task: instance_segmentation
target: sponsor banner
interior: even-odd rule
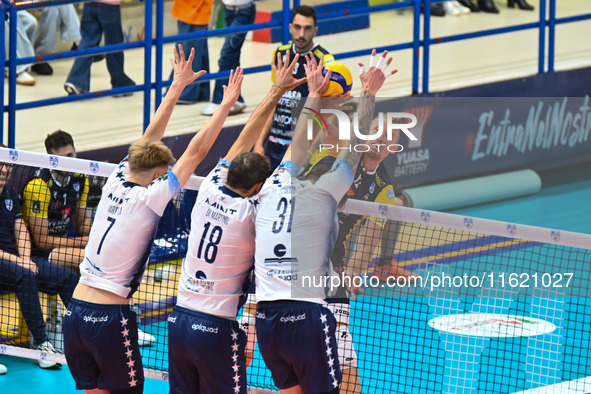
[[[396,112],[415,115],[417,124],[408,129],[417,140],[408,137],[408,133],[401,132],[400,144],[404,147],[386,158],[384,164],[394,185],[405,187],[455,180],[527,168],[540,171],[591,161],[591,101],[589,96],[581,97],[542,98],[535,97],[495,98],[415,97],[389,100],[377,104],[376,113]]]

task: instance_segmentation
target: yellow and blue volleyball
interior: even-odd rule
[[[327,70],[331,70],[332,74],[327,88],[322,96],[329,96],[333,94],[343,94],[351,91],[352,87],[352,83],[353,79],[350,70],[343,63],[333,60],[324,64],[323,75],[326,75]]]

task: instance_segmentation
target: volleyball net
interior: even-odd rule
[[[444,393],[591,392],[591,361],[585,354],[591,346],[589,287],[591,272],[591,236],[569,232],[460,216],[430,211],[349,200],[340,215],[346,214],[354,224],[344,246],[343,259],[357,261],[360,268],[353,276],[344,271],[330,279],[363,285],[364,291],[351,300],[349,313],[349,332],[339,331],[341,338],[350,335],[357,359],[349,348],[345,349],[346,376],[358,376],[361,393],[382,393],[439,392]],[[13,209],[29,209],[23,214],[36,249],[46,245],[38,241],[40,217],[47,208],[52,232],[58,224],[68,229],[63,236],[77,237],[86,231],[74,215],[83,213],[91,221],[105,179],[117,165],[0,148],[0,186],[6,182],[0,208],[2,216],[0,247],[9,252]],[[185,188],[168,206],[159,225],[143,281],[131,304],[138,314],[142,331],[154,337],[154,341],[141,348],[146,375],[151,378],[167,380],[168,376],[167,317],[176,302],[176,293],[181,264],[186,251],[191,212],[201,180],[194,176]],[[40,283],[39,303],[26,303],[31,297],[17,297],[19,284],[27,271],[21,264],[10,266],[3,260],[0,281],[0,354],[65,362],[63,355],[31,349],[28,323],[34,324],[32,310],[40,307],[48,339],[59,349],[62,339],[60,327],[64,309],[56,283]],[[70,180],[78,180],[78,186],[70,184],[69,195],[59,194],[55,185],[48,185],[49,196],[46,204],[27,201],[26,186],[36,179],[38,167],[50,169]],[[249,387],[276,392],[271,376],[254,342],[254,355],[248,371]],[[49,256],[52,265],[66,265],[56,253]],[[58,197],[69,200],[66,207],[48,202]],[[14,199],[6,192],[15,189],[20,195]],[[245,331],[255,330],[253,325],[246,325]],[[76,198],[84,203],[71,205]]]

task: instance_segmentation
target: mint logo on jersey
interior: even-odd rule
[[[9,212],[12,211],[13,205],[13,200],[11,199],[5,199],[5,206],[6,208]]]
[[[49,161],[50,165],[54,168],[58,166],[59,164],[59,160],[58,156],[52,155],[49,156]]]
[[[19,155],[18,150],[9,150],[9,156],[12,161],[15,162],[18,160]]]
[[[99,171],[100,166],[98,162],[91,161],[89,164],[90,169],[92,173],[97,174]]]
[[[411,113],[396,112],[378,113],[378,128],[376,132],[372,134],[362,134],[359,129],[359,117],[357,111],[353,115],[352,121],[348,114],[343,111],[332,109],[321,109],[319,112],[307,107],[303,108],[310,112],[302,112],[310,117],[307,124],[307,137],[309,141],[313,140],[314,136],[313,130],[315,121],[321,129],[328,130],[328,125],[326,120],[321,114],[331,114],[335,116],[338,122],[339,140],[351,140],[353,131],[355,137],[362,141],[368,141],[368,143],[362,143],[344,147],[338,145],[328,144],[320,144],[319,150],[343,150],[359,152],[367,152],[374,148],[380,152],[386,150],[391,153],[402,152],[404,148],[399,144],[387,144],[369,143],[369,141],[374,141],[381,137],[385,132],[387,141],[393,141],[393,131],[399,130],[405,134],[412,141],[416,141],[417,139],[410,130],[417,124],[417,119],[415,115]]]

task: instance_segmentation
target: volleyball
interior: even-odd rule
[[[351,91],[353,78],[351,73],[349,69],[343,63],[333,60],[324,64],[323,75],[326,75],[327,70],[331,70],[332,74],[327,88],[321,96],[329,96],[333,94],[343,94]]]

